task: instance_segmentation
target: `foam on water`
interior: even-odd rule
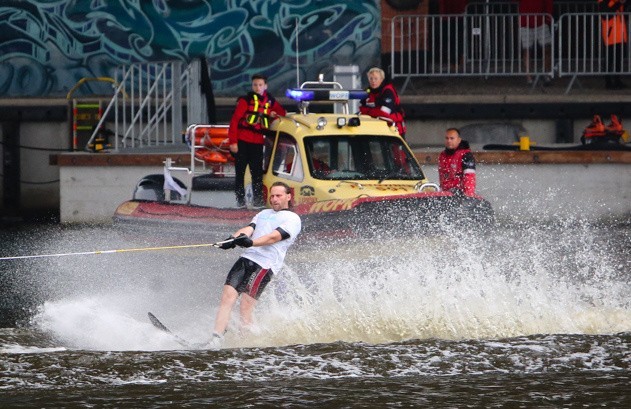
[[[503,229],[488,237],[459,234],[375,240],[324,242],[319,246],[298,247],[290,251],[286,269],[276,276],[262,297],[256,311],[256,326],[248,331],[238,331],[236,308],[226,341],[226,347],[270,346],[321,343],[340,341],[380,344],[412,339],[490,339],[538,334],[609,334],[631,330],[630,283],[628,253],[615,252],[607,231],[579,224],[570,226],[543,226]],[[161,285],[148,288],[141,279],[131,285],[124,279],[115,291],[111,284],[90,295],[80,289],[44,303],[32,322],[69,348],[100,350],[153,350],[182,348],[169,336],[152,327],[146,317],[146,311],[152,310],[176,333],[192,342],[201,342],[208,338],[226,268],[211,279],[193,280],[188,266],[186,276],[178,269],[162,272]],[[213,258],[228,266],[234,261],[238,253],[215,251]],[[147,259],[146,271],[158,270],[168,261]],[[628,238],[626,230],[621,242],[612,244],[622,249]],[[117,271],[108,271],[108,278],[117,280]]]
[[[129,315],[127,307],[134,308],[131,304],[116,297],[96,297],[90,297],[46,302],[33,320],[40,330],[45,331],[53,336],[59,342],[71,348],[94,350],[147,350],[176,349],[181,346],[176,342],[173,337],[153,327],[147,320],[142,321]]]
[[[68,349],[64,347],[44,347],[24,346],[17,344],[6,344],[1,346],[0,347],[0,354],[27,354],[46,353],[66,351]]]

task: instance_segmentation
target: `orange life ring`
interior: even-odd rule
[[[195,145],[200,146],[205,146],[211,148],[216,148],[225,149],[228,144],[228,127],[204,126],[198,126],[193,129]]]
[[[195,157],[207,163],[211,164],[226,163],[230,161],[230,159],[227,154],[213,150],[197,150],[195,153]]]

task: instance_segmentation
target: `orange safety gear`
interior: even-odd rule
[[[586,139],[605,136],[605,126],[602,120],[600,115],[594,115],[591,123],[584,129],[583,136]]]
[[[622,136],[625,131],[621,122],[617,115],[611,113],[611,122],[605,127],[607,136],[611,139],[619,140]]]
[[[628,35],[624,17],[621,13],[624,13],[624,5],[615,0],[598,0],[601,12],[612,13],[617,13],[613,15],[602,16],[601,23],[602,36],[604,44],[608,46],[618,44],[623,44],[628,42]]]
[[[195,156],[196,158],[209,164],[218,164],[230,162],[234,161],[233,157],[225,153],[220,152],[213,150],[209,150],[203,149],[205,150],[195,150]]]

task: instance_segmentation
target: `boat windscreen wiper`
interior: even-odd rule
[[[402,170],[391,170],[391,171],[380,177],[379,176],[378,182],[379,184],[383,182],[384,180],[391,179],[398,176],[406,176],[400,171]]]

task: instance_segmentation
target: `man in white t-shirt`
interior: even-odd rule
[[[231,238],[221,245],[221,249],[230,249],[238,246],[246,248],[228,274],[223,289],[220,306],[215,322],[213,335],[208,345],[212,350],[220,348],[231,314],[231,310],[241,294],[240,313],[242,325],[247,326],[252,323],[252,313],[257,300],[274,274],[280,272],[288,248],[293,244],[301,230],[301,220],[297,214],[289,210],[291,198],[290,187],[282,182],[275,182],[270,189],[270,203],[272,208],[263,210],[254,217],[249,225],[235,232]]]

